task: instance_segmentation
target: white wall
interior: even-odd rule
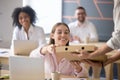
[[[62,0],[24,0],[24,6],[27,5],[31,6],[36,12],[37,14],[38,19],[37,20],[36,25],[43,27],[43,28],[45,32],[46,33],[50,33],[51,31],[51,26],[52,28],[54,24],[58,22],[61,22],[62,18]]]
[[[22,0],[9,0],[11,1],[7,0],[0,0],[0,48],[9,48],[11,44],[12,33],[13,31],[12,20],[11,15],[14,9],[14,8],[22,6]]]

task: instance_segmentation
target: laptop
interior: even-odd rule
[[[10,80],[45,80],[45,76],[44,65],[44,59],[42,58],[29,57],[23,56],[10,56],[9,59],[9,66],[10,76]]]
[[[32,50],[33,50],[39,46],[37,45],[39,45],[37,41],[29,40],[14,40],[13,43],[13,51],[14,55],[24,55],[28,56]]]

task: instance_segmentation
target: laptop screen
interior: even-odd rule
[[[44,80],[45,79],[44,64],[44,59],[42,58],[36,58],[21,56],[10,56],[9,60],[9,64],[10,76],[10,80]]]
[[[37,41],[29,40],[14,40],[13,43],[13,50],[15,55],[27,55],[28,56],[32,50],[33,50],[39,46],[37,45],[39,45]]]

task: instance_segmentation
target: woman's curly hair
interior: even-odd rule
[[[20,12],[23,12],[29,15],[30,19],[30,23],[34,26],[35,22],[36,24],[37,15],[36,17],[36,13],[30,6],[27,6],[23,7],[19,7],[15,8],[12,14],[12,17],[13,21],[12,25],[16,27],[16,26],[19,27],[20,30],[22,26],[19,22],[19,16]]]

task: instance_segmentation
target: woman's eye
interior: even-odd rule
[[[58,32],[56,33],[61,34],[63,32]]]
[[[63,31],[58,31],[57,34],[63,34],[61,33],[65,34],[69,34],[69,31],[61,32]]]
[[[69,34],[68,30],[67,32],[66,30],[65,34]]]

